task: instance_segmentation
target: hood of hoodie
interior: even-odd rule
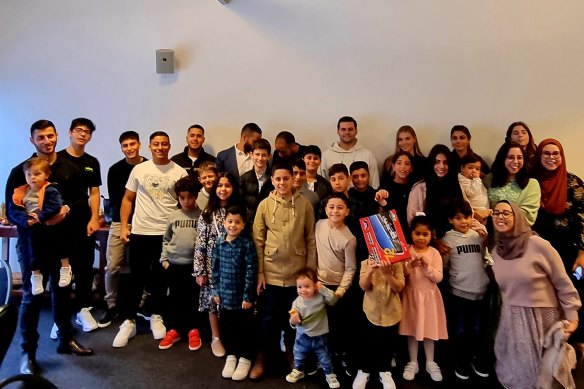
[[[357,140],[356,144],[350,150],[346,150],[340,147],[338,141],[332,143],[330,149],[335,152],[342,153],[353,153],[360,149],[364,148],[363,147],[358,140]]]

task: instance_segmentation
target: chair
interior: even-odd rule
[[[0,259],[0,304],[8,304],[12,289],[12,272],[9,263],[4,260]]]
[[[0,332],[0,365],[1,365],[7,352],[9,348],[15,332],[17,324],[18,318],[17,310],[14,306],[8,305],[2,305],[0,308],[0,328],[2,329]]]

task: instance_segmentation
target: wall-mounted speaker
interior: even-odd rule
[[[156,72],[159,74],[167,74],[174,73],[174,51],[170,49],[156,49]]]

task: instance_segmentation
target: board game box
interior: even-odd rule
[[[403,231],[395,210],[392,210],[378,214],[366,217],[360,219],[361,226],[370,255],[374,261],[389,261],[393,263],[405,260],[411,257],[407,243],[405,239]]]

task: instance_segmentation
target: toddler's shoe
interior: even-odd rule
[[[251,361],[245,358],[240,358],[236,368],[231,378],[235,381],[241,381],[248,377],[251,367]]]
[[[426,370],[430,375],[433,381],[439,382],[442,381],[443,377],[442,376],[441,371],[437,363],[433,362],[427,362],[426,365]]]
[[[225,365],[222,371],[222,377],[228,379],[232,378],[233,375],[235,371],[237,363],[237,359],[236,356],[232,355],[228,355],[226,359]]]
[[[332,373],[330,374],[328,374],[325,376],[327,384],[328,384],[329,388],[335,389],[336,388],[340,388],[340,384],[337,378],[336,374]]]
[[[177,331],[173,329],[171,329],[161,341],[159,344],[159,349],[164,350],[168,349],[174,345],[177,342],[181,340],[181,338]]]
[[[410,381],[414,379],[416,374],[419,372],[419,366],[417,362],[409,361],[406,365],[404,369],[403,376],[404,379]]]
[[[352,386],[353,389],[365,389],[366,386],[369,379],[370,374],[368,373],[363,372],[362,370],[358,370],[358,371],[354,380]]]
[[[69,285],[70,285],[72,277],[72,271],[71,266],[67,266],[69,267],[62,267],[60,268],[58,286],[61,287],[65,287]]]
[[[388,372],[379,372],[379,377],[381,384],[382,382],[383,389],[396,389],[396,387],[395,383],[392,378],[391,372],[387,371]]]
[[[128,341],[136,335],[136,323],[132,320],[126,320],[119,326],[119,331],[115,337],[112,346],[115,348],[119,348],[123,347],[127,345]]]
[[[198,350],[202,345],[202,343],[198,329],[193,329],[188,333],[189,341],[189,350],[194,351]]]
[[[40,274],[32,274],[31,277],[31,291],[33,295],[39,295],[43,293],[44,292],[43,281],[43,275],[39,273]]]
[[[299,380],[304,378],[305,376],[304,372],[302,372],[296,369],[293,369],[286,377],[286,381],[290,382],[291,383],[295,383]]]
[[[163,323],[163,320],[161,316],[157,314],[151,314],[150,326],[154,339],[163,339],[166,335],[166,328]]]

